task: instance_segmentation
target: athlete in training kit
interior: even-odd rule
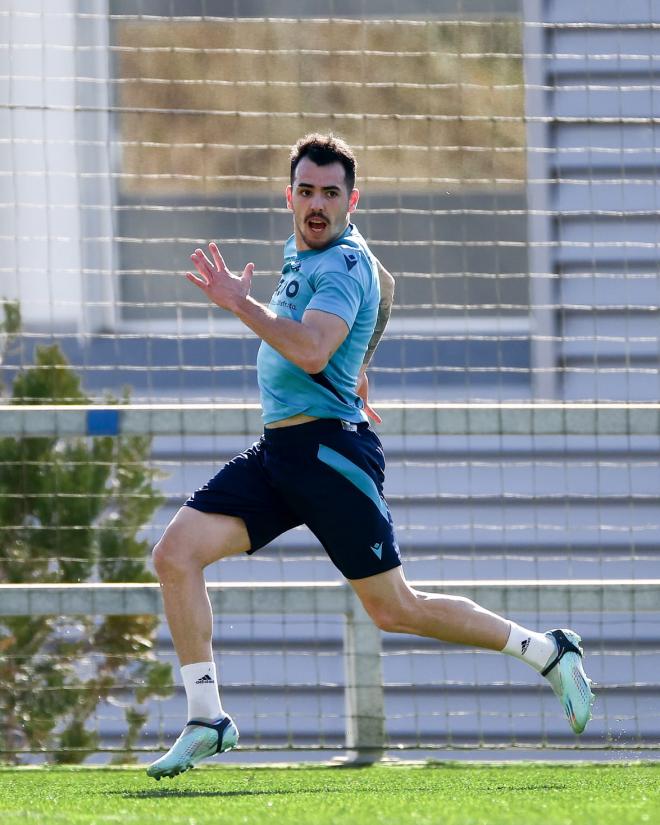
[[[147,769],[153,778],[176,776],[209,756],[234,748],[238,740],[237,727],[221,706],[212,649],[212,616],[202,571],[208,564],[237,553],[253,553],[285,531],[304,523],[313,532],[379,628],[507,653],[529,664],[549,680],[576,734],[583,731],[591,715],[593,696],[583,669],[580,637],[570,630],[535,633],[486,610],[466,598],[428,594],[412,589],[405,580],[388,505],[383,497],[384,459],[381,443],[368,423],[368,416],[380,420],[369,405],[366,368],[388,322],[395,283],[375,258],[350,218],[358,204],[354,155],[343,141],[331,135],[307,135],[291,151],[291,182],[286,191],[286,202],[293,215],[294,232],[285,245],[283,271],[268,308],[249,297],[254,265],[248,264],[239,278],[228,270],[215,243],[209,246],[210,257],[198,248],[191,257],[197,273],[186,276],[218,306],[234,314],[262,340],[256,366],[265,426],[262,439],[229,462],[178,511],[154,550],[154,564],[161,583],[165,611],[180,665],[188,703],[188,723],[170,750]]]

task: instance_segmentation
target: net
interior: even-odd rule
[[[660,746],[657,711],[653,707],[660,653],[655,632],[660,592],[657,570],[657,494],[660,405],[443,405],[427,406],[403,405],[382,411],[391,423],[382,436],[389,461],[388,494],[409,579],[420,589],[466,596],[529,627],[575,626],[584,637],[589,672],[597,684],[598,703],[587,734],[578,739],[568,734],[561,709],[547,687],[523,665],[504,657],[410,637],[381,634],[368,622],[359,623],[359,613],[321,548],[306,529],[293,530],[250,558],[231,558],[208,568],[207,576],[216,615],[216,653],[223,683],[223,701],[241,723],[243,754],[280,752],[284,759],[315,752],[346,751],[368,757],[392,749],[484,755],[494,750],[548,752],[651,752]],[[42,520],[22,524],[55,586],[20,575],[20,546],[11,540],[21,525],[5,518],[3,569],[34,585],[0,586],[0,625],[11,648],[17,617],[31,628],[48,616],[51,644],[36,657],[41,665],[62,663],[51,639],[66,639],[74,673],[85,682],[40,688],[31,680],[28,695],[98,696],[97,672],[111,665],[118,675],[85,721],[95,745],[49,746],[58,754],[97,753],[96,760],[151,753],[172,739],[181,721],[183,695],[166,626],[153,620],[162,612],[156,584],[113,584],[127,578],[125,565],[139,563],[132,580],[143,581],[145,555],[189,490],[199,485],[250,436],[250,427],[236,427],[235,410],[210,407],[144,408],[128,405],[118,411],[115,435],[95,438],[120,443],[150,429],[157,434],[148,459],[132,464],[159,477],[164,500],[140,526],[132,556],[119,543],[112,553],[93,537],[108,535],[105,519],[60,527],[72,502],[89,502],[90,488],[18,489],[12,500],[40,504]],[[0,411],[3,433],[11,427],[25,448],[59,431],[59,451],[75,438],[77,407],[6,407]],[[62,545],[73,531],[92,533],[81,545],[88,554],[76,558],[70,544],[49,558],[42,551],[53,533]],[[49,749],[14,737],[3,743],[5,753],[27,759]],[[77,585],[57,573],[65,566],[87,561],[90,585]],[[4,657],[9,667],[35,661],[16,645]],[[124,495],[134,505],[150,499],[142,485]],[[79,439],[89,440],[89,418],[78,419]],[[50,500],[55,526],[44,518],[44,499]],[[172,671],[141,672],[154,660]],[[122,502],[117,494],[104,502],[110,512]],[[90,459],[73,468],[77,476],[87,472]],[[62,479],[61,463],[53,461],[51,472]],[[374,722],[374,694],[382,709]],[[195,434],[180,427],[188,419]]]
[[[281,264],[281,242],[291,229],[283,200],[288,148],[305,130],[335,130],[354,144],[361,166],[362,200],[358,220],[374,251],[397,278],[396,311],[373,369],[378,391],[388,398],[460,397],[499,400],[523,397],[651,401],[658,393],[655,101],[649,61],[653,61],[653,20],[637,10],[596,13],[576,21],[568,4],[555,2],[544,18],[537,3],[526,4],[524,16],[514,3],[448,3],[445,16],[434,4],[419,3],[419,15],[392,20],[374,0],[341,17],[330,1],[313,16],[221,16],[215,4],[93,3],[81,10],[70,0],[47,7],[16,4],[1,12],[3,91],[1,278],[3,300],[20,300],[24,321],[21,345],[5,357],[8,371],[29,362],[34,345],[57,338],[82,373],[91,398],[130,384],[136,400],[253,399],[255,340],[223,313],[211,308],[182,277],[192,248],[215,238],[236,270],[249,259],[256,262],[255,296],[268,300]]]
[[[427,396],[465,391],[485,397],[517,397],[529,377],[529,297],[525,235],[525,134],[521,23],[515,15],[477,19],[384,19],[378,5],[365,4],[360,15],[309,18],[215,17],[209,7],[168,15],[162,3],[135,9],[111,3],[109,15],[87,11],[76,15],[65,2],[44,12],[16,8],[1,17],[9,35],[4,51],[7,78],[5,172],[3,296],[21,301],[25,331],[13,353],[5,356],[7,371],[29,361],[34,345],[56,338],[84,376],[90,398],[131,385],[135,401],[253,400],[255,340],[227,316],[211,308],[181,276],[193,248],[215,237],[234,270],[250,259],[256,262],[255,297],[268,301],[281,266],[281,244],[292,228],[283,197],[290,145],[306,130],[335,130],[353,143],[359,158],[362,193],[359,225],[398,282],[395,315],[373,371],[385,397]]]
[[[316,751],[347,751],[364,759],[392,751],[486,755],[494,750],[551,752],[652,752],[660,747],[658,715],[656,706],[658,645],[655,631],[660,580],[575,580],[556,581],[481,580],[414,583],[427,591],[466,595],[488,607],[540,628],[560,622],[578,623],[587,643],[589,671],[597,681],[598,706],[587,732],[579,738],[569,733],[562,710],[547,685],[522,664],[497,654],[471,651],[429,640],[380,634],[358,608],[346,585],[336,582],[236,582],[208,585],[216,614],[217,658],[223,683],[223,703],[240,722],[242,754],[278,751],[283,759]],[[148,695],[143,680],[127,679],[105,687],[104,696],[85,720],[97,760],[113,755],[121,759],[164,748],[180,730],[184,697],[180,682],[165,676],[156,695]],[[32,623],[57,610],[59,629],[74,645],[80,635],[78,611],[134,616],[137,610],[159,611],[158,585],[17,585],[0,587],[4,613],[29,616]],[[49,699],[63,705],[70,696],[79,701],[100,688],[93,674],[107,666],[105,652],[90,644],[77,657],[78,672],[87,678],[80,684],[60,687],[16,684],[15,704],[23,710],[27,691],[43,706]],[[57,755],[86,756],[91,745],[26,747],[24,730],[19,735],[9,715],[3,727],[3,753],[10,758],[54,750]],[[163,627],[156,638],[161,667],[177,664]],[[27,655],[7,657],[5,668],[26,667]],[[140,665],[141,654],[133,650],[124,666]]]
[[[383,0],[318,2],[309,14],[292,3],[157,2],[7,2],[0,12],[0,275],[2,374],[8,404],[1,407],[2,548],[0,562],[4,580],[44,582],[65,564],[67,581],[131,582],[149,578],[148,550],[184,498],[258,432],[254,336],[208,303],[182,278],[192,249],[215,239],[234,271],[255,260],[254,296],[267,302],[280,273],[282,241],[292,229],[283,198],[289,146],[307,130],[336,131],[353,145],[359,158],[361,198],[356,222],[397,282],[394,313],[371,368],[373,402],[382,401],[389,495],[410,580],[563,582],[568,595],[585,579],[631,583],[629,609],[612,612],[609,601],[582,612],[575,600],[561,613],[522,603],[513,619],[537,627],[572,621],[583,631],[602,697],[588,737],[578,742],[558,731],[558,707],[514,662],[387,636],[378,659],[387,720],[385,746],[434,750],[503,747],[656,748],[659,724],[651,702],[659,666],[654,611],[634,610],[646,580],[657,580],[659,445],[657,412],[637,405],[658,398],[657,105],[654,82],[658,29],[647,4],[578,8],[579,4],[474,0],[408,3],[406,16]],[[249,748],[353,748],[356,722],[345,706],[344,613],[223,615],[217,626],[221,667]],[[99,695],[99,678],[113,668],[119,673],[100,706],[74,719],[61,712],[59,753],[135,752],[170,738],[180,720],[181,693],[171,695],[172,675],[151,666],[175,661],[162,624],[110,621],[90,604],[88,625],[61,606],[61,622],[3,628],[2,645],[22,627],[45,633],[61,653],[75,639],[61,696]],[[208,578],[230,582],[322,582],[335,573],[307,532],[299,529],[277,541],[270,552],[212,567]],[[13,402],[106,405],[96,410],[47,411],[37,424]],[[557,401],[544,419],[500,405],[485,413],[483,403]],[[31,744],[4,734],[3,751],[46,749],[39,725]],[[448,425],[447,411],[413,405],[479,402]],[[601,405],[576,426],[569,403],[590,401]],[[32,547],[32,579],[15,551]],[[33,662],[55,662],[52,649]],[[121,647],[123,637],[142,652]]]

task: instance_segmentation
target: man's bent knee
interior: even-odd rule
[[[364,579],[350,581],[364,608],[376,626],[385,632],[413,633],[414,615],[416,611],[416,597],[414,592],[406,582],[401,568],[397,567],[389,571]]]
[[[153,548],[152,555],[154,567],[159,579],[184,572],[194,563],[194,558],[182,536],[178,535],[179,531],[168,527],[163,535]]]
[[[427,624],[428,602],[432,602],[434,621],[443,624],[451,625],[457,621],[468,622],[473,612],[477,607],[473,601],[464,597],[448,596],[437,596],[417,591],[410,590],[403,599],[388,602],[380,599],[364,600],[363,604],[367,612],[378,628],[386,632],[414,634],[424,633]]]
[[[389,603],[380,599],[363,601],[363,606],[374,623],[381,631],[394,633],[414,633],[414,608],[403,603]]]
[[[392,633],[409,633],[414,632],[399,614],[394,613],[386,608],[382,610],[368,611],[375,625],[382,631]]]
[[[233,517],[204,513],[188,507],[182,507],[177,513],[154,548],[153,553],[154,566],[159,578],[183,574],[192,570],[199,570],[224,557],[244,552],[250,548],[249,537],[243,521]]]

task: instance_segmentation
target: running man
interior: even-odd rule
[[[237,317],[262,340],[256,364],[265,427],[262,439],[228,463],[179,510],[154,549],[154,564],[161,583],[166,616],[180,663],[188,704],[187,724],[169,751],[148,768],[148,775],[158,779],[186,771],[204,759],[233,748],[239,739],[236,726],[221,704],[212,649],[212,615],[203,574],[205,566],[234,554],[255,552],[286,531],[304,522],[319,540],[333,563],[349,582],[375,624],[384,631],[413,634],[500,652],[519,658],[549,680],[575,733],[582,733],[590,717],[593,695],[582,665],[581,637],[569,629],[534,633],[463,598],[423,593],[412,589],[405,580],[389,508],[383,496],[384,458],[381,443],[366,418],[378,416],[369,406],[366,368],[389,320],[395,283],[375,258],[351,219],[360,198],[355,185],[356,162],[350,146],[332,135],[311,134],[301,139],[292,149],[286,203],[293,216],[293,234],[285,244],[282,274],[268,308],[249,296],[254,264],[248,263],[240,277],[231,274],[215,244],[190,256],[197,272],[186,277],[214,303]]]

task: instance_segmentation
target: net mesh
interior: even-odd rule
[[[6,3],[0,13],[0,295],[3,306],[2,371],[7,399],[20,382],[23,402],[120,399],[128,386],[130,402],[256,401],[256,340],[244,327],[205,302],[183,276],[192,249],[215,239],[233,270],[255,261],[254,296],[267,302],[280,274],[282,243],[292,227],[283,199],[289,146],[308,130],[333,131],[347,138],[358,154],[361,198],[355,221],[397,283],[394,314],[372,365],[371,400],[535,400],[632,402],[658,399],[658,249],[656,27],[647,3],[583,8],[564,2],[415,2],[405,17],[378,0],[318,2],[310,15],[287,5],[201,2],[36,2]],[[389,469],[387,489],[410,579],[648,579],[657,574],[659,433],[558,435],[481,433],[415,435],[402,430],[384,437]],[[388,636],[382,652],[389,744],[417,748],[578,745],[557,732],[559,708],[513,661]],[[219,659],[248,746],[341,747],[346,723],[340,669],[342,617],[252,617],[218,618]],[[650,615],[576,612],[603,697],[585,747],[648,747],[659,740],[652,699],[659,659]],[[152,544],[186,495],[246,444],[250,428],[228,435],[174,425],[171,433],[154,437],[146,459],[124,456],[124,466],[147,466],[164,501],[140,521],[136,541]],[[0,458],[9,503],[51,499],[54,527],[32,515],[28,532],[46,558],[81,561],[65,540],[74,532],[102,532],[93,518],[61,524],[65,508],[91,500],[90,486],[65,487],[60,462],[72,438],[55,439],[45,474],[58,482],[37,488],[29,469],[37,464],[29,439]],[[226,581],[321,581],[335,574],[308,531],[284,535],[269,552],[211,567],[208,578]],[[47,398],[19,381],[44,345],[58,345],[82,384],[50,384]],[[180,718],[181,689],[174,698],[151,699],[141,747],[171,736]],[[118,747],[128,682],[88,720],[104,747]],[[573,617],[531,613],[512,617],[540,629]],[[14,550],[5,537],[26,526],[22,515],[3,520],[3,560]],[[120,500],[139,505],[148,496],[136,488],[120,497],[103,492],[110,514]],[[160,661],[175,662],[162,626],[154,631]],[[91,462],[67,455],[69,479]],[[50,372],[63,376],[70,366],[56,358]],[[83,670],[100,655],[88,650],[79,659]],[[102,468],[116,459],[95,457],[91,465]],[[116,564],[136,562],[117,550]]]

